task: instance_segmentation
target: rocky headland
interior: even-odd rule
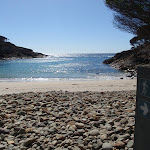
[[[143,45],[136,48],[134,48],[130,50],[124,51],[120,53],[118,53],[113,57],[104,61],[105,64],[109,64],[114,67],[118,69],[123,71],[130,72],[132,77],[133,76],[137,75],[136,74],[137,68],[140,66],[150,66],[150,44],[148,44],[143,46]]]
[[[21,58],[42,58],[48,56],[41,53],[37,53],[32,50],[27,48],[19,47],[9,42],[7,42],[7,38],[0,36],[0,59],[6,59]]]

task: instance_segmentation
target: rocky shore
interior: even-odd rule
[[[118,53],[113,57],[104,61],[105,64],[109,64],[114,67],[120,70],[128,72],[130,75],[128,76],[132,77],[136,76],[136,72],[138,67],[141,66],[148,66],[149,68],[150,64],[150,44],[148,44],[143,46],[143,45],[136,48],[134,48],[131,50],[129,50]]]
[[[17,46],[9,42],[1,40],[1,35],[0,37],[0,60],[3,59],[11,59],[22,58],[20,59],[27,58],[40,58],[47,57],[47,55],[40,53],[34,52],[33,50],[26,48]]]
[[[36,93],[30,92],[26,93],[2,95],[0,97],[0,150],[72,150],[133,150],[134,138],[135,97],[135,91],[105,92],[92,92],[88,91],[84,92],[50,91],[52,92],[43,92]]]

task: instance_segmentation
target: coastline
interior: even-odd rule
[[[81,91],[79,92],[88,91],[96,92],[115,91],[127,91],[136,90],[136,79],[125,79],[121,80],[121,79],[119,80],[108,80],[90,81],[48,81],[30,82],[0,82],[0,95],[17,93],[36,92],[58,91],[62,90],[63,91],[76,92]]]

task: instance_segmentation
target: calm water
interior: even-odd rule
[[[0,63],[0,81],[37,81],[58,80],[94,80],[113,79],[120,79],[120,77],[125,77],[125,73],[119,71],[109,66],[102,63],[105,60],[115,55],[113,54],[69,54],[67,55],[63,55],[45,58],[32,59],[28,59],[6,60],[1,60]]]

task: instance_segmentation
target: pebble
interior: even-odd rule
[[[9,134],[9,130],[8,130],[4,128],[0,128],[0,133],[7,134]]]
[[[25,134],[26,133],[25,129],[16,127],[15,129],[14,127],[14,136],[21,134]]]
[[[65,150],[61,147],[59,147],[54,150]]]
[[[100,136],[100,139],[103,141],[107,139],[107,134],[104,134]]]
[[[135,141],[131,140],[129,142],[128,140],[127,147],[129,148],[133,148],[134,142]]]
[[[106,124],[105,127],[106,129],[110,131],[111,129],[112,131],[112,126],[110,124]]]
[[[0,120],[0,127],[1,127],[5,124],[4,121]]]
[[[131,117],[135,117],[135,113],[129,113],[129,115],[127,116]]]
[[[93,130],[91,130],[89,134],[89,135],[94,136],[98,136],[99,134],[99,130],[95,129]]]
[[[125,124],[129,121],[125,118],[124,118],[120,120],[121,125],[122,124]]]
[[[33,144],[36,140],[36,138],[29,138],[24,141],[24,146],[28,147],[29,145]]]
[[[103,143],[102,148],[102,150],[113,150],[113,148],[111,144],[109,143]]]
[[[7,147],[5,145],[0,144],[0,150],[3,150]]]
[[[72,150],[82,150],[78,147],[76,146],[72,148],[74,149]]]
[[[27,112],[21,111],[20,111],[16,114],[19,115],[23,115],[23,117],[26,113]]]
[[[43,150],[97,150],[104,149],[102,150],[125,149],[133,149],[134,140],[135,108],[135,97],[136,91],[104,92],[92,92],[88,91],[82,92],[53,91],[45,92],[40,92],[36,93],[30,92],[26,93],[14,94],[2,95],[0,101],[0,149],[6,149],[10,150],[17,149],[26,150],[24,149],[32,150],[40,149]]]
[[[100,144],[94,143],[92,146],[92,150],[99,150],[100,149],[102,145]]]
[[[79,127],[79,129],[84,127],[84,125],[85,124],[81,123],[76,122],[75,125],[78,129]]]
[[[116,147],[118,149],[123,149],[125,147],[125,143],[121,141],[117,141],[114,145],[114,147]]]

